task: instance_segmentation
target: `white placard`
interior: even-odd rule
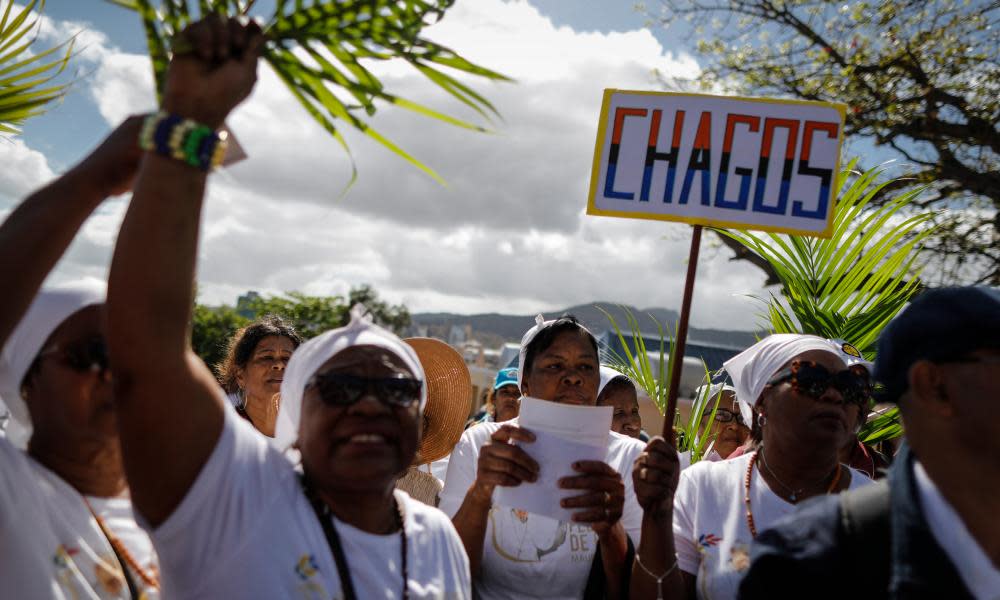
[[[564,521],[570,521],[573,511],[560,507],[560,500],[565,497],[581,495],[584,491],[562,489],[557,485],[560,478],[580,474],[572,469],[573,462],[584,460],[606,461],[613,407],[608,406],[576,406],[522,397],[518,419],[518,425],[530,431],[537,437],[532,443],[517,443],[541,466],[537,482],[525,482],[515,487],[496,487],[493,503]]]
[[[824,237],[832,235],[833,191],[840,166],[840,149],[847,106],[832,103],[606,89],[604,97],[594,157],[587,214],[676,221],[727,228],[763,230]]]

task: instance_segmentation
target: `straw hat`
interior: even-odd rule
[[[460,438],[471,409],[473,391],[469,371],[461,355],[449,345],[439,340],[430,338],[411,338],[403,340],[414,349],[425,372],[427,391],[427,402],[423,412],[425,427],[416,459],[421,465],[441,459],[449,454]]]

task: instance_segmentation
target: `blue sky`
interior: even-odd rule
[[[684,225],[584,215],[602,89],[657,89],[654,72],[693,77],[700,69],[679,33],[645,28],[645,18],[617,0],[459,0],[442,21],[426,34],[475,61],[517,78],[517,85],[469,82],[495,103],[503,116],[492,135],[472,133],[396,110],[379,111],[372,124],[440,173],[450,184],[443,188],[362,136],[345,131],[359,168],[359,180],[346,199],[336,200],[350,175],[347,160],[338,146],[299,108],[270,71],[262,66],[255,94],[230,117],[229,123],[251,158],[212,176],[199,264],[199,300],[210,304],[231,303],[247,289],[274,294],[294,290],[320,295],[345,293],[352,286],[370,282],[389,301],[406,303],[414,311],[529,313],[600,300],[672,308],[679,306],[690,230]],[[45,13],[53,21],[48,42],[82,28],[73,89],[62,103],[26,125],[23,138],[0,145],[0,158],[8,167],[0,176],[0,218],[26,193],[78,161],[124,115],[153,109],[151,75],[138,16],[103,1],[49,0]],[[709,235],[703,245],[692,323],[704,327],[754,329],[759,305],[748,297],[764,294],[762,273],[746,263],[729,261],[729,252]],[[127,199],[109,199],[90,219],[51,279],[104,278]],[[477,120],[477,116],[439,92],[418,75],[397,65],[379,65],[376,70],[392,91],[462,118]]]

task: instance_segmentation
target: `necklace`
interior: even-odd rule
[[[328,505],[320,500],[310,487],[304,475],[302,479],[303,489],[323,529],[336,564],[345,600],[358,600],[352,581],[349,568],[340,538],[333,523],[331,512]],[[401,548],[401,567],[403,583],[403,600],[408,600],[407,538],[405,531],[405,517],[401,503],[396,499],[398,523],[400,528]]]
[[[789,500],[793,504],[797,502],[798,496],[806,490],[820,484],[828,478],[830,474],[825,474],[822,478],[813,483],[809,484],[798,489],[794,489],[784,483],[770,467],[767,463],[763,448],[761,448],[758,453],[763,467],[766,468],[775,481],[790,493]],[[839,480],[840,465],[838,461],[837,471]]]
[[[757,538],[757,531],[752,511],[750,493],[751,482],[753,469],[757,457],[762,454],[758,451],[752,455],[749,461],[744,483],[744,489],[745,491],[744,500],[746,508],[746,517],[748,528],[753,538]],[[842,472],[841,466],[838,462],[833,480],[825,493],[829,494],[833,492],[840,480]]]
[[[136,573],[147,587],[159,589],[159,579],[155,574],[145,571],[124,544],[110,529],[104,520],[94,510],[88,500],[84,497],[84,502],[107,540],[121,565],[126,582],[133,597],[137,597],[137,591],[130,575],[129,568]]]

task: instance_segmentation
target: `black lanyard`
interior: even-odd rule
[[[303,490],[313,509],[322,527],[330,549],[335,561],[345,600],[358,600],[352,581],[349,568],[340,538],[333,524],[332,515],[327,505],[321,501],[313,491],[304,474],[301,478]],[[408,600],[407,538],[405,532],[405,521],[400,507],[399,515],[400,525],[402,570],[403,582],[403,600]]]

